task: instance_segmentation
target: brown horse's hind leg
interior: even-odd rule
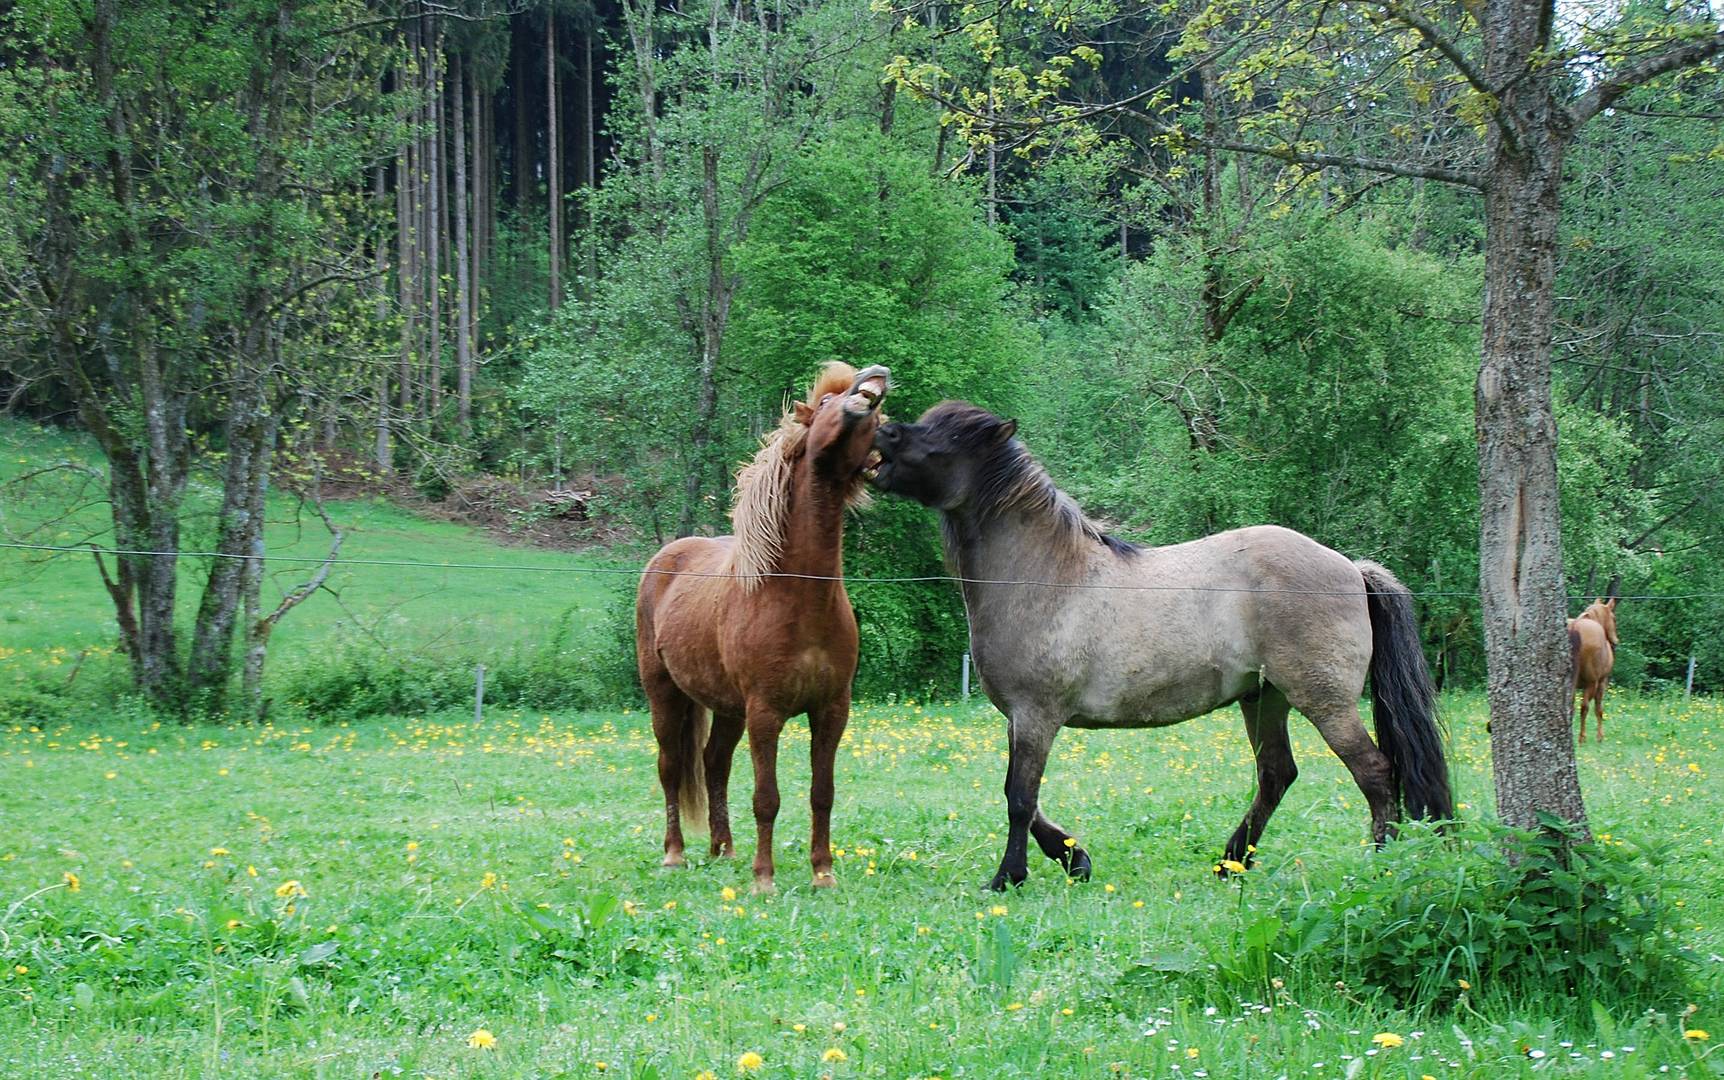
[[[683,761],[683,755],[689,751],[688,727],[699,722],[702,707],[682,693],[666,675],[644,680],[651,710],[654,734],[659,747],[658,772],[665,799],[666,824],[663,865],[667,867],[681,866],[684,862],[684,841],[681,824],[682,785],[685,777],[698,763]]]
[[[775,710],[751,703],[748,710],[747,729],[755,779],[753,806],[757,829],[757,839],[753,867],[755,893],[768,893],[774,891],[774,869],[772,849],[774,824],[781,803],[776,774],[776,761],[779,738],[786,718]]]
[[[1247,734],[1256,760],[1257,788],[1253,801],[1241,823],[1226,845],[1223,859],[1249,867],[1254,860],[1253,853],[1268,821],[1297,774],[1288,736],[1287,721],[1289,703],[1280,690],[1266,683],[1259,693],[1240,701]],[[1226,877],[1227,869],[1224,865],[1218,873]]]
[[[706,771],[709,808],[710,854],[715,857],[729,857],[735,854],[728,804],[728,790],[735,749],[744,731],[743,717],[736,714],[714,714],[712,721],[712,729],[705,752],[704,764]]]
[[[811,849],[812,885],[817,888],[835,886],[830,840],[830,821],[835,792],[835,761],[838,746],[847,724],[850,702],[846,694],[839,699],[809,713],[811,736],[811,768],[812,774],[810,798],[812,819]]]
[[[1594,704],[1596,720],[1596,741],[1600,743],[1604,740],[1604,720],[1602,706],[1607,680],[1601,678],[1595,688]]]
[[[1349,701],[1344,704],[1312,709],[1299,708],[1312,721],[1327,744],[1347,767],[1368,803],[1371,813],[1371,834],[1374,842],[1380,846],[1387,839],[1398,816],[1390,761],[1368,735],[1360,720],[1356,703]]]

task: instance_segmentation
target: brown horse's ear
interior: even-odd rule
[[[1002,444],[1010,440],[1016,433],[1018,425],[1016,419],[1006,419],[1000,425],[995,434],[995,443]]]
[[[798,400],[793,403],[793,413],[796,422],[805,426],[810,425],[815,413],[815,409],[804,401]]]
[[[1606,605],[1608,607],[1613,611],[1615,610],[1618,598],[1612,595],[1609,599]]]

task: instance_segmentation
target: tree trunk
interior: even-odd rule
[[[427,136],[427,226],[424,246],[428,256],[426,280],[428,299],[427,327],[428,341],[427,409],[430,416],[435,417],[441,408],[443,327],[442,320],[442,250],[448,231],[445,221],[444,175],[444,137],[445,115],[442,81],[442,36],[439,24],[433,17],[426,48],[427,102],[429,125]]]
[[[702,197],[707,263],[707,287],[702,309],[698,343],[700,355],[695,419],[691,434],[691,454],[685,480],[685,500],[676,535],[692,535],[699,514],[704,478],[717,410],[717,366],[722,347],[733,289],[725,269],[718,183],[719,149],[710,145],[703,148],[703,176]]]
[[[1487,77],[1510,88],[1501,100],[1505,125],[1490,127],[1482,360],[1476,388],[1481,503],[1480,580],[1498,817],[1511,826],[1535,829],[1540,810],[1585,827],[1585,816],[1565,706],[1569,667],[1551,373],[1554,290],[1566,113],[1554,98],[1551,69],[1536,59],[1550,40],[1551,7],[1536,0],[1494,0],[1486,17]]]
[[[589,200],[583,219],[587,230],[585,239],[586,273],[589,281],[596,280],[598,274],[597,257],[597,241],[591,209],[591,197],[596,185],[596,135],[595,74],[593,48],[593,30],[590,26],[586,30],[584,44],[585,77],[584,105],[586,113],[586,138],[584,169],[584,182]]]
[[[453,132],[455,241],[457,328],[457,423],[462,438],[471,436],[472,327],[471,260],[471,242],[469,230],[465,105],[466,98],[462,60],[458,54],[453,57]]]
[[[389,366],[385,363],[376,363],[373,390],[375,414],[373,456],[377,471],[382,474],[390,473],[392,466],[392,442],[390,425]],[[379,236],[374,252],[374,260],[376,299],[375,313],[379,327],[387,324],[388,318],[387,277],[389,265],[387,240]],[[386,179],[385,166],[377,165],[374,176],[374,199],[381,220],[386,196]]]
[[[511,78],[507,81],[512,95],[513,149],[510,180],[516,221],[524,221],[530,207],[533,172],[533,150],[527,94],[531,81],[526,77],[530,61],[526,39],[526,19],[511,20]]]
[[[562,217],[561,152],[559,124],[559,95],[557,73],[557,43],[554,11],[547,7],[546,18],[546,79],[547,165],[549,256],[549,307],[554,313],[561,304]]]

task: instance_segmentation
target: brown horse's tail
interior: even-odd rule
[[[704,763],[704,751],[709,732],[710,720],[707,710],[697,703],[690,701],[680,725],[675,764],[678,788],[678,800],[684,829],[703,833],[708,828],[707,797]]]
[[[1411,593],[1384,567],[1361,559],[1356,564],[1365,582],[1373,642],[1370,675],[1377,743],[1390,762],[1393,782],[1410,817],[1443,820],[1453,818],[1453,801],[1441,730],[1437,723],[1434,687],[1422,649]]]

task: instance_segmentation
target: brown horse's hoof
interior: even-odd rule
[[[661,865],[665,868],[677,868],[685,865],[685,859],[681,851],[667,852],[664,857]]]
[[[753,884],[752,889],[753,893],[757,895],[769,895],[775,893],[776,888],[772,877],[756,877]]]
[[[836,888],[837,882],[834,874],[829,870],[814,873],[812,880],[812,887],[817,889],[826,888]]]

